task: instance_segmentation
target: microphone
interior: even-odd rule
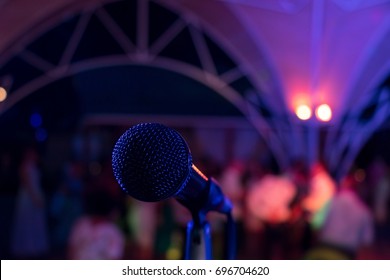
[[[177,131],[158,123],[141,123],[130,128],[119,138],[113,149],[112,158],[113,173],[122,190],[136,199],[147,202],[158,202],[173,197],[190,210],[193,215],[206,214],[209,210],[231,215],[232,203],[223,193],[217,182],[212,178],[206,177],[192,162],[192,158],[189,147],[183,138]]]

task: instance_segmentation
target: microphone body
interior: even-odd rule
[[[192,162],[192,157],[187,144],[178,132],[161,124],[155,123],[143,123],[134,126],[127,130],[118,140],[113,150],[112,159],[114,175],[120,186],[127,194],[139,200],[148,202],[159,201],[174,197],[194,214],[204,214],[211,210],[226,214],[231,213],[232,205],[229,199],[225,197],[218,183],[212,178],[206,177]]]

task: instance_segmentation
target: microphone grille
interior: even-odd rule
[[[126,193],[135,198],[142,201],[151,202],[158,201],[172,197],[184,186],[189,178],[190,171],[192,164],[192,158],[188,147],[185,141],[178,132],[161,124],[155,123],[143,123],[134,126],[127,130],[118,140],[113,150],[112,161],[114,175],[120,186]]]

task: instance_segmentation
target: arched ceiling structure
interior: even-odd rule
[[[154,47],[155,53],[149,51],[154,49],[147,35],[150,3],[157,3],[179,15],[192,30],[191,37],[200,61],[200,66],[196,68],[183,67],[189,71],[185,75],[193,78],[198,75],[200,82],[212,88],[237,107],[252,123],[267,140],[282,165],[286,165],[288,160],[296,156],[304,156],[310,162],[322,157],[333,170],[341,169],[341,173],[346,171],[370,135],[382,124],[389,114],[388,93],[385,84],[390,68],[390,2],[385,0],[231,0],[132,0],[136,5],[137,37],[135,41],[127,40],[116,26],[115,17],[106,17],[104,5],[116,1],[93,0],[76,1],[72,0],[38,0],[34,1],[20,0],[9,1],[1,0],[0,5],[0,67],[4,66],[12,57],[23,54],[23,58],[47,73],[54,69],[54,74],[65,71],[73,55],[71,47],[62,52],[62,61],[55,68],[42,57],[31,51],[25,51],[29,43],[71,15],[97,15],[104,24],[109,29],[128,57],[134,54],[132,63],[137,65],[151,62],[149,54],[154,54],[153,63],[163,68],[169,67],[178,68],[169,61],[158,59],[163,43]],[[322,123],[313,117],[306,121],[298,120],[294,112],[298,105],[306,104],[314,110],[320,103],[326,103],[331,107],[333,116],[330,122]],[[218,72],[211,56],[209,45],[205,44],[205,34],[218,44],[236,64],[228,71]],[[233,82],[244,77],[252,84],[244,90],[232,87]],[[0,105],[0,110],[6,110],[12,103],[12,87],[10,88],[10,98]],[[183,27],[176,21],[169,32],[164,33],[168,42],[169,33],[174,36],[175,29]],[[13,82],[4,72],[0,81],[6,87]],[[81,16],[80,25],[88,23],[88,17]],[[77,41],[77,35],[73,34],[73,39]]]

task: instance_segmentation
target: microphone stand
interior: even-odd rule
[[[230,260],[234,260],[236,257],[237,246],[236,243],[236,228],[234,220],[231,212],[230,211],[227,215],[227,259]]]
[[[194,220],[187,223],[186,239],[185,250],[185,254],[184,258],[187,260],[194,259],[202,259],[203,254],[205,260],[211,260],[212,258],[211,228],[205,216],[200,214],[194,217]]]
[[[220,202],[212,201],[202,209],[192,209],[193,220],[187,223],[185,250],[184,258],[187,260],[194,259],[201,259],[203,254],[205,260],[212,260],[211,228],[206,218],[207,212],[214,208]],[[235,259],[236,253],[236,231],[235,224],[231,212],[231,206],[229,209],[225,209],[221,212],[227,216],[227,259]],[[208,189],[215,190],[217,185],[217,184],[213,179],[209,179]]]

